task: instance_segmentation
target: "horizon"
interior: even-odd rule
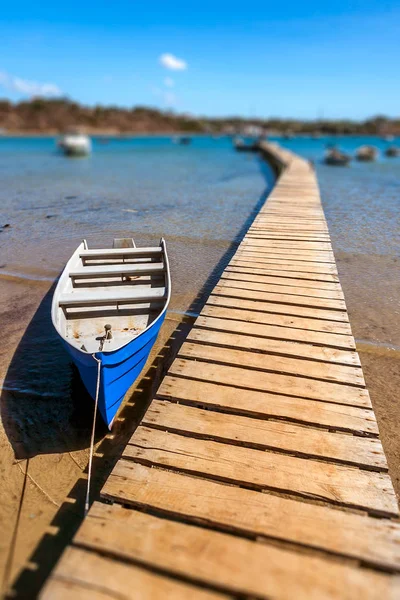
[[[310,0],[301,6],[291,1],[283,7],[254,1],[243,7],[232,7],[225,1],[216,7],[208,0],[203,4],[201,14],[187,9],[187,4],[180,1],[169,7],[157,0],[151,7],[134,7],[125,0],[112,12],[104,2],[80,5],[74,0],[61,9],[47,0],[37,7],[23,0],[21,4],[3,9],[0,21],[0,52],[5,59],[0,64],[0,97],[16,102],[40,95],[47,98],[63,96],[84,106],[111,105],[122,109],[141,106],[211,118],[288,119],[305,121],[336,120],[362,121],[380,115],[398,119],[399,112],[397,100],[400,94],[400,83],[395,75],[400,56],[399,38],[400,8],[394,1],[354,0],[345,7],[339,2],[323,7],[315,0]]]

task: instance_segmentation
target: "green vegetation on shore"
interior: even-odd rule
[[[376,135],[400,134],[400,119],[392,119],[382,116],[377,116],[361,122],[346,120],[324,120],[306,121],[294,119],[282,119],[276,118],[260,119],[256,118],[248,119],[238,117],[216,118],[198,117],[150,108],[138,106],[131,109],[114,106],[84,106],[65,98],[57,99],[48,99],[36,98],[31,100],[14,103],[7,100],[0,100],[0,127],[4,132],[27,133],[60,133],[71,127],[83,127],[90,133],[103,133],[107,134],[132,133],[192,132],[205,133],[246,133],[246,129],[257,128],[266,132],[302,134],[365,134]]]

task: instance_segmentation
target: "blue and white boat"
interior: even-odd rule
[[[85,240],[81,243],[68,262],[60,278],[54,293],[52,305],[52,322],[73,360],[90,395],[95,399],[99,372],[98,408],[107,425],[111,429],[113,421],[126,393],[142,371],[165,317],[171,294],[171,285],[169,265],[165,241],[161,238],[159,246],[138,248],[130,238],[115,240],[112,249],[89,249]]]

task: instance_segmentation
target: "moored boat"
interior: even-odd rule
[[[70,156],[85,156],[91,153],[92,146],[90,138],[86,135],[81,133],[76,133],[72,132],[64,135],[60,138],[57,145],[63,151],[65,155]]]
[[[324,159],[325,164],[332,166],[347,166],[351,160],[351,156],[343,152],[337,148],[328,148],[325,154]]]
[[[114,248],[89,249],[85,239],[78,247],[68,262],[60,278],[53,297],[52,308],[52,321],[64,345],[78,369],[88,391],[95,400],[98,383],[98,408],[109,429],[126,393],[142,371],[165,317],[170,298],[171,288],[169,265],[165,241],[161,239],[159,246],[138,248],[131,239],[114,240]]]
[[[356,159],[360,161],[374,161],[377,159],[378,155],[378,149],[373,146],[366,145],[359,147],[356,152]]]

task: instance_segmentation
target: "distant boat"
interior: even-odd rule
[[[246,142],[243,138],[239,137],[238,137],[233,140],[233,142],[234,148],[238,151],[245,151],[254,152],[259,150],[259,145],[257,141]]]
[[[337,148],[328,148],[325,154],[324,159],[325,164],[332,166],[347,166],[350,162],[351,156],[341,151]]]
[[[89,249],[85,240],[81,243],[68,262],[60,278],[54,293],[52,304],[52,320],[55,328],[75,364],[90,395],[95,399],[98,380],[99,360],[100,371],[98,408],[109,429],[126,393],[142,371],[165,317],[171,294],[170,273],[165,241],[161,239],[159,246],[138,248],[130,238],[114,241],[113,248]]]
[[[384,141],[390,142],[394,141],[395,137],[393,135],[387,134],[389,135],[385,135],[383,138]]]
[[[400,156],[400,147],[395,146],[393,145],[394,146],[389,146],[385,151],[385,155],[388,157],[396,157]]]
[[[181,136],[183,137],[178,138],[178,143],[182,145],[189,145],[191,143],[192,139],[190,137],[186,136]]]
[[[358,161],[374,161],[377,159],[378,155],[378,150],[374,146],[364,145],[357,149],[355,156]]]
[[[63,151],[65,155],[70,156],[85,156],[91,154],[92,146],[90,138],[86,135],[81,133],[77,133],[71,132],[63,135],[59,140],[57,146]]]

